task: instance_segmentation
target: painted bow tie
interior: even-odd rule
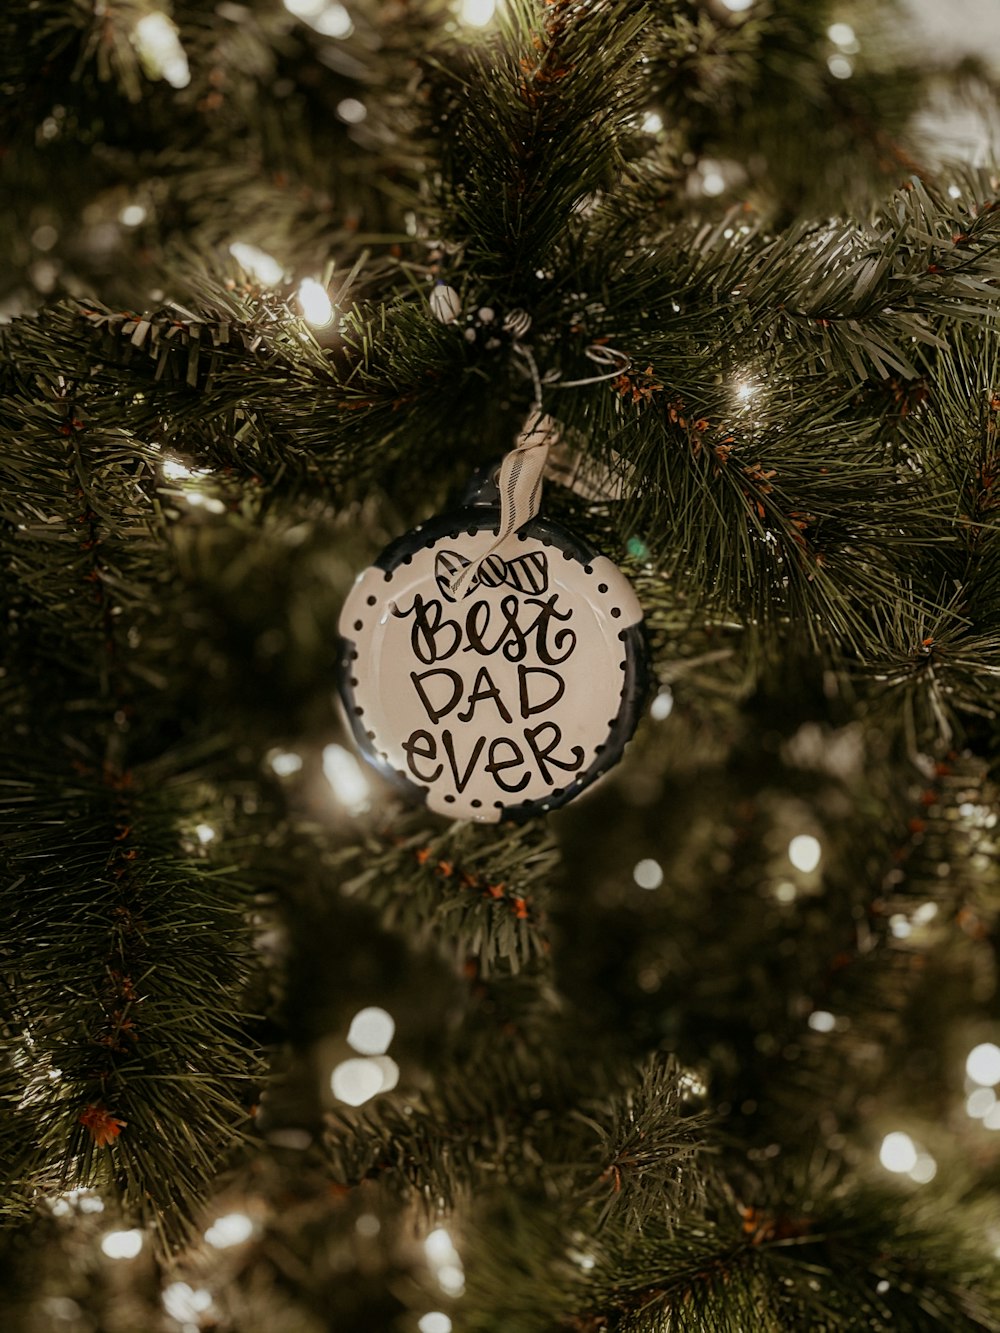
[[[494,588],[506,585],[520,592],[538,595],[548,591],[547,557],[543,551],[535,550],[507,561],[497,553],[489,554],[479,563],[475,573],[464,586],[461,595],[465,596],[478,586]],[[456,601],[452,589],[456,576],[472,562],[455,551],[440,551],[435,558],[435,579],[439,589],[447,600]]]

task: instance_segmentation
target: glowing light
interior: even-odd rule
[[[367,109],[363,103],[355,98],[344,98],[336,107],[337,115],[347,124],[359,124],[367,118]]]
[[[189,468],[178,459],[171,457],[166,457],[161,464],[163,475],[170,480],[181,480],[188,479],[198,474],[193,470]]]
[[[912,914],[912,921],[914,925],[926,925],[938,915],[938,906],[935,902],[929,901],[917,907]]]
[[[992,1087],[1000,1082],[1000,1049],[994,1043],[983,1043],[978,1045],[969,1053],[966,1063],[966,1070],[968,1077],[978,1084]]]
[[[690,1070],[684,1070],[680,1075],[678,1083],[682,1096],[687,1099],[703,1097],[707,1092],[707,1087],[704,1081],[696,1071]]]
[[[754,0],[721,0],[726,8],[735,13],[743,12],[751,8]]]
[[[108,1232],[101,1241],[101,1251],[110,1258],[134,1258],[139,1254],[143,1246],[143,1234],[141,1230],[135,1229]]]
[[[345,1061],[336,1066],[331,1077],[331,1088],[337,1099],[351,1106],[360,1106],[382,1091],[384,1082],[383,1073],[374,1060],[358,1058]]]
[[[879,1154],[879,1159],[883,1167],[891,1172],[899,1174],[909,1174],[917,1164],[918,1154],[915,1145],[909,1136],[902,1132],[892,1132],[884,1137]]]
[[[270,764],[274,773],[280,777],[290,776],[300,771],[303,765],[302,757],[296,753],[279,751],[271,756]]]
[[[803,834],[792,838],[788,847],[788,857],[794,867],[804,873],[810,873],[818,867],[822,854],[822,849],[818,840],[813,835]]]
[[[848,23],[838,22],[827,28],[827,36],[834,44],[844,48],[856,47],[856,36],[854,30]]]
[[[293,16],[301,18],[308,19],[320,13],[324,8],[327,0],[284,0],[285,7]]]
[[[808,1023],[810,1028],[818,1032],[826,1033],[832,1031],[836,1025],[836,1020],[833,1014],[826,1011],[819,1011],[817,1010],[809,1015]]]
[[[351,35],[354,29],[353,22],[347,9],[336,1],[328,5],[313,23],[314,29],[322,35],[337,38],[343,38]]]
[[[65,1216],[70,1214],[74,1209],[85,1214],[100,1213],[104,1211],[104,1204],[102,1199],[91,1191],[86,1189],[71,1190],[49,1201],[49,1206],[54,1216]]]
[[[496,0],[461,0],[459,11],[459,16],[462,22],[473,27],[484,27],[489,24],[493,17],[496,9]]]
[[[203,1289],[193,1289],[185,1282],[177,1282],[165,1287],[162,1298],[164,1309],[174,1319],[183,1324],[197,1323],[199,1316],[211,1308],[212,1300],[210,1293]]]
[[[444,1265],[438,1269],[436,1276],[441,1289],[446,1294],[453,1297],[461,1296],[465,1289],[465,1282],[464,1273],[461,1268],[453,1265]]]
[[[390,1057],[386,1055],[372,1056],[372,1063],[376,1065],[381,1072],[382,1079],[381,1092],[385,1093],[393,1090],[398,1084],[400,1071],[396,1062]]]
[[[306,278],[301,283],[298,290],[298,300],[304,318],[315,327],[325,327],[331,324],[334,318],[334,308],[324,287],[314,279]]]
[[[387,1051],[395,1032],[395,1022],[388,1012],[378,1007],[368,1007],[358,1012],[352,1019],[346,1040],[354,1049],[363,1055],[382,1055]]]
[[[774,892],[776,900],[783,904],[789,904],[795,901],[798,896],[798,889],[796,885],[788,881],[783,881],[776,885]]]
[[[190,72],[187,59],[178,37],[178,31],[174,23],[161,11],[143,16],[133,29],[133,40],[148,74],[152,77],[162,77],[173,87],[179,89],[186,87],[190,82]]]
[[[664,126],[663,118],[655,111],[651,111],[644,114],[641,124],[643,131],[650,134],[660,133]]]
[[[673,709],[673,697],[670,688],[665,686],[654,698],[650,707],[650,716],[657,721],[661,721],[669,717]]]
[[[662,869],[658,862],[649,858],[641,860],[636,864],[633,870],[633,879],[639,887],[648,890],[654,890],[662,885],[664,877]]]
[[[737,386],[736,393],[737,398],[742,402],[748,402],[756,391],[756,387],[747,383],[742,383]]]
[[[281,265],[270,255],[256,246],[237,241],[230,244],[229,252],[244,271],[263,285],[272,286],[281,282],[284,275]]]
[[[702,168],[702,191],[709,196],[717,196],[723,193],[726,187],[726,183],[722,174],[713,164],[705,163]]]
[[[132,228],[139,226],[147,216],[147,211],[144,206],[137,204],[131,204],[122,208],[119,214],[119,221],[125,226]]]
[[[966,1101],[966,1114],[972,1119],[984,1119],[994,1106],[997,1100],[992,1088],[980,1087],[971,1092]]]
[[[432,1311],[422,1316],[418,1322],[419,1333],[452,1333],[452,1322],[448,1315],[442,1312]]]
[[[435,1228],[425,1238],[423,1244],[426,1257],[431,1264],[436,1267],[454,1262],[457,1254],[452,1238],[446,1228]]]
[[[914,1165],[908,1174],[913,1181],[920,1184],[928,1183],[937,1175],[937,1165],[934,1159],[927,1152],[920,1152]]]
[[[983,1124],[986,1129],[993,1131],[1000,1130],[1000,1101],[996,1101],[983,1119]]]
[[[847,56],[840,54],[828,56],[827,63],[829,71],[835,78],[844,80],[853,76],[853,63]]]
[[[950,198],[955,199],[961,197],[961,190],[958,186],[953,184],[954,185],[949,186],[947,192]]]
[[[195,831],[197,838],[202,845],[206,845],[215,839],[217,835],[215,830],[212,826],[202,823],[196,826]]]
[[[218,1217],[204,1234],[204,1239],[215,1248],[223,1249],[241,1244],[250,1238],[254,1230],[253,1222],[247,1215],[240,1213],[232,1213]]]
[[[890,930],[893,936],[898,939],[907,939],[912,933],[912,928],[910,923],[906,916],[902,914],[892,914],[889,919]]]
[[[333,744],[324,747],[322,759],[324,775],[329,783],[336,798],[349,814],[355,815],[363,813],[370,808],[370,786],[357,760],[341,746]]]

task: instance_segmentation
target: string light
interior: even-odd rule
[[[313,23],[315,30],[322,35],[337,38],[344,38],[351,35],[354,30],[354,24],[347,9],[341,3],[335,2],[326,6]]]
[[[125,226],[131,228],[139,226],[145,219],[147,215],[147,210],[140,204],[131,204],[122,208],[119,214],[119,221]]]
[[[434,1271],[440,1287],[449,1296],[456,1297],[463,1294],[465,1287],[465,1278],[461,1259],[447,1230],[443,1228],[437,1228],[429,1233],[423,1242],[428,1264]]]
[[[916,1162],[908,1174],[915,1183],[922,1184],[929,1183],[937,1174],[937,1165],[934,1159],[927,1152],[918,1152]]]
[[[459,11],[459,16],[462,22],[469,26],[476,27],[485,27],[492,21],[496,8],[496,0],[461,0]]]
[[[355,98],[344,98],[336,107],[337,114],[345,123],[353,125],[362,123],[367,118],[367,109],[363,103]]]
[[[315,327],[325,327],[331,324],[334,318],[334,308],[324,287],[316,279],[306,278],[300,284],[297,295],[300,307],[304,318]]]
[[[980,1087],[972,1091],[966,1099],[966,1114],[972,1119],[983,1119],[991,1111],[997,1100],[992,1088]]]
[[[100,1197],[88,1189],[81,1189],[68,1191],[47,1202],[54,1216],[65,1216],[76,1210],[83,1214],[100,1213],[104,1211],[104,1203]]]
[[[911,1138],[903,1132],[891,1132],[884,1137],[879,1152],[879,1159],[884,1169],[897,1174],[909,1174],[917,1164],[918,1158],[917,1150]]]
[[[949,186],[947,192],[950,198],[955,199],[961,197],[961,189],[955,184]]]
[[[662,117],[655,111],[645,112],[641,123],[643,131],[650,134],[656,134],[663,130],[664,124]]]
[[[241,1244],[250,1238],[254,1230],[253,1222],[247,1215],[240,1213],[231,1213],[219,1217],[204,1233],[204,1238],[208,1244],[219,1250]]]
[[[452,1333],[453,1323],[447,1314],[437,1311],[432,1311],[422,1316],[418,1322],[419,1333]]]
[[[813,835],[803,834],[792,838],[788,847],[788,857],[794,867],[804,873],[810,873],[817,868],[821,859],[822,851],[819,841]]]
[[[141,1230],[135,1229],[108,1232],[101,1241],[101,1250],[108,1257],[118,1259],[128,1259],[136,1257],[143,1248],[143,1234]]]
[[[833,1014],[826,1011],[817,1011],[810,1014],[808,1020],[809,1027],[815,1031],[825,1033],[832,1031],[836,1025],[836,1020]]]
[[[833,43],[849,54],[857,53],[861,48],[853,29],[848,23],[838,22],[827,28],[827,36]]]
[[[853,63],[848,57],[842,54],[836,54],[828,57],[827,62],[828,69],[834,77],[842,80],[852,77],[854,68]]]
[[[672,692],[668,686],[664,686],[653,700],[650,706],[650,715],[654,720],[661,721],[669,717],[673,709],[673,697]]]
[[[185,1325],[198,1322],[200,1316],[208,1311],[212,1305],[212,1298],[209,1292],[203,1289],[193,1289],[185,1282],[177,1282],[165,1288],[161,1299],[165,1310],[172,1318]]]
[[[237,241],[229,244],[229,252],[245,272],[265,286],[274,286],[283,280],[284,272],[280,264],[270,255],[256,246]]]
[[[966,1059],[966,1073],[973,1082],[990,1087],[1000,1083],[1000,1049],[994,1043],[982,1043],[973,1048]]]
[[[382,1055],[387,1051],[395,1032],[395,1022],[388,1012],[378,1007],[369,1007],[357,1012],[351,1022],[347,1038],[349,1046],[363,1055]]]
[[[658,862],[650,858],[646,858],[637,863],[633,870],[633,879],[640,888],[647,890],[655,890],[662,885],[664,878],[663,871]]]
[[[326,0],[284,0],[284,5],[287,11],[294,16],[308,20],[317,15],[325,8]]]
[[[373,1059],[354,1058],[342,1062],[335,1067],[331,1076],[331,1088],[335,1097],[349,1106],[360,1106],[383,1091],[384,1076],[382,1071]]]
[[[726,187],[725,179],[715,162],[709,161],[704,161],[700,169],[702,178],[701,183],[703,194],[714,197],[722,194]]]
[[[276,775],[280,777],[290,776],[300,771],[303,766],[302,756],[294,752],[278,751],[271,754],[269,760],[270,766]]]
[[[370,786],[357,760],[341,746],[331,743],[324,748],[322,757],[323,771],[338,801],[350,815],[356,815],[366,812],[370,807]]]
[[[147,71],[152,78],[160,77],[177,89],[182,89],[190,83],[190,72],[187,58],[180,43],[176,26],[162,11],[142,16],[133,29],[133,41]]]
[[[202,845],[206,845],[215,839],[217,835],[216,830],[211,826],[202,822],[196,826],[195,833],[199,841]]]

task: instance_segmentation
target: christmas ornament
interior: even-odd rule
[[[558,807],[576,796],[619,760],[637,722],[646,683],[642,612],[631,586],[615,565],[557,523],[537,515],[545,457],[556,432],[552,419],[535,411],[514,449],[493,473],[477,479],[459,510],[436,518],[392,543],[354,585],[341,614],[340,691],[357,743],[372,763],[443,815],[488,822],[523,818]]]

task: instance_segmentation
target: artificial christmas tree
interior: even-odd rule
[[[521,0],[401,3],[12,0],[0,20],[4,108],[0,493],[4,1014],[2,1311],[5,1330],[460,1333],[1000,1329],[1000,1016],[996,1008],[1000,398],[1000,182],[985,153],[946,140],[990,133],[997,73],[986,56],[926,52],[908,10],[799,0]],[[419,540],[376,566],[387,543],[457,507],[473,473],[483,486],[540,409],[547,415],[543,530],[521,521],[503,545],[504,501],[427,562],[446,617],[461,615],[467,646],[493,624],[573,575],[617,589],[598,558],[620,567],[642,610],[612,694],[637,711],[648,654],[647,708],[622,761],[564,810],[558,770],[522,821],[448,821],[364,762],[368,699],[408,685],[394,645],[350,681],[370,595],[380,619],[413,606],[370,594],[337,636],[357,575],[413,569]],[[557,689],[504,645],[507,685],[465,663],[464,710],[493,709],[493,778],[519,781],[502,746]],[[427,774],[459,707],[422,679],[424,716],[409,758]],[[594,724],[624,744],[594,666]],[[535,531],[567,536],[525,560]],[[989,47],[987,7],[967,46]]]

